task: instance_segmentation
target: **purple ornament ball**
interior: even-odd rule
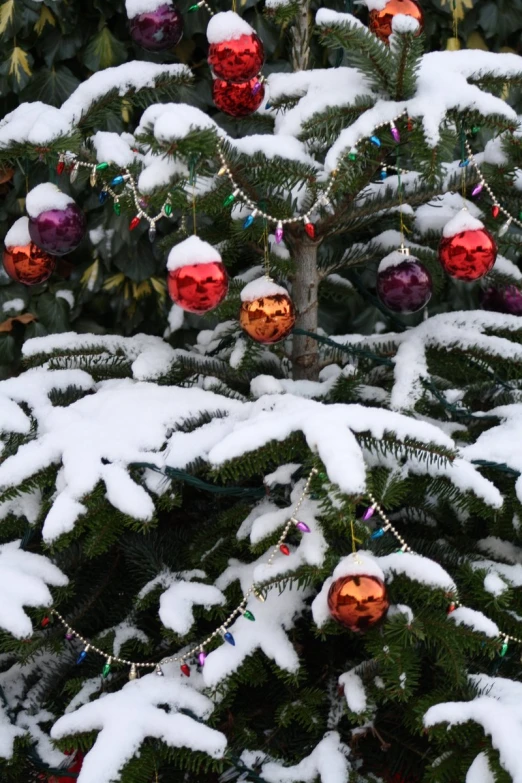
[[[130,21],[130,34],[135,43],[148,51],[161,51],[169,49],[177,45],[182,38],[184,24],[182,15],[176,6],[166,3],[152,11],[143,13],[133,17]]]
[[[71,203],[64,209],[54,209],[41,212],[36,218],[29,217],[29,232],[32,242],[40,248],[51,254],[59,256],[69,253],[79,245],[85,235],[86,227],[86,219],[84,213],[75,203]]]
[[[391,311],[402,314],[410,314],[418,311],[425,307],[431,298],[432,292],[432,281],[430,273],[417,259],[401,256],[405,259],[396,263],[393,258],[395,253],[389,256],[390,262],[386,264],[387,258],[380,265],[377,278],[377,290],[380,301]]]
[[[483,291],[481,297],[481,304],[483,309],[496,312],[518,316],[522,316],[522,293],[519,289],[512,285],[498,288],[494,287],[490,287]]]

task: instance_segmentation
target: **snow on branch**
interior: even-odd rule
[[[0,465],[0,490],[15,487],[50,465],[60,465],[54,502],[42,526],[44,539],[49,542],[71,529],[86,509],[82,502],[100,481],[105,484],[109,502],[123,513],[145,522],[154,516],[154,502],[146,487],[130,478],[128,465],[147,462],[161,468],[183,469],[198,458],[217,468],[276,441],[283,441],[295,433],[303,433],[311,451],[321,458],[331,479],[345,494],[356,495],[365,491],[365,453],[384,442],[383,453],[372,451],[374,460],[395,459],[386,449],[403,454],[402,472],[446,477],[463,491],[472,491],[495,508],[503,504],[498,490],[465,457],[454,458],[455,443],[439,426],[397,412],[351,404],[328,404],[290,394],[265,394],[253,402],[234,399],[200,388],[181,388],[144,382],[140,378],[164,375],[180,353],[158,338],[139,336],[132,338],[64,334],[30,340],[24,347],[24,354],[40,360],[50,353],[85,350],[86,354],[125,355],[131,363],[135,378],[100,382],[95,387],[93,379],[83,370],[32,369],[15,378],[0,382],[0,396],[14,412],[10,422],[5,421],[5,432],[28,432],[29,420],[17,405],[26,403],[37,426],[36,437],[21,446]],[[396,359],[394,397],[413,402],[423,371],[426,347],[437,340],[444,345],[478,344],[506,358],[522,357],[522,348],[500,337],[469,334],[462,326],[478,323],[483,331],[494,326],[518,328],[518,319],[491,313],[471,313],[435,316],[436,328],[428,331],[425,324],[396,337],[400,344]],[[51,405],[49,391],[70,386],[97,391],[65,407]],[[190,432],[176,429],[176,425],[205,413],[224,413]],[[255,535],[263,538],[262,521],[257,522]]]
[[[46,607],[52,604],[52,596],[47,585],[60,586],[68,585],[68,578],[52,563],[46,557],[19,549],[21,541],[13,541],[0,546],[0,627],[20,639],[30,637],[33,631],[31,621],[22,607]]]
[[[349,747],[341,742],[340,736],[337,732],[333,731],[327,733],[314,749],[310,755],[304,758],[297,765],[287,767],[280,763],[272,761],[263,765],[261,772],[262,778],[269,783],[311,783],[319,777],[322,783],[347,783],[351,766],[348,760],[350,753]]]
[[[181,64],[158,64],[141,61],[133,61],[95,73],[88,79],[81,83],[59,109],[40,102],[24,103],[5,116],[0,123],[0,148],[6,148],[14,144],[28,143],[36,145],[49,144],[61,137],[71,135],[78,125],[100,100],[114,92],[121,97],[146,89],[154,89],[164,80],[169,80],[186,83],[192,79],[190,68]]]
[[[511,680],[478,675],[470,678],[480,688],[489,694],[480,696],[469,702],[446,702],[435,705],[428,710],[424,717],[425,728],[431,728],[441,723],[448,723],[448,728],[471,721],[478,723],[490,737],[492,745],[499,753],[501,765],[510,775],[514,783],[522,783],[522,757],[520,750],[522,739],[522,684]]]
[[[128,683],[120,691],[108,694],[96,701],[82,705],[76,711],[65,714],[54,725],[51,731],[52,738],[58,739],[75,734],[90,731],[99,731],[98,736],[92,748],[85,757],[78,783],[110,783],[117,779],[124,765],[136,755],[144,741],[149,737],[161,740],[173,748],[187,747],[195,751],[203,751],[213,758],[221,758],[225,752],[226,742],[224,735],[182,712],[189,711],[201,719],[208,718],[214,706],[208,698],[191,687],[169,677],[159,678],[152,674]],[[161,705],[166,705],[170,708],[167,713]]]
[[[395,380],[391,396],[391,405],[396,410],[412,410],[424,394],[423,380],[429,379],[426,353],[429,348],[460,350],[464,352],[482,351],[490,356],[516,362],[522,361],[522,345],[504,338],[491,335],[491,331],[505,331],[515,333],[522,329],[520,319],[514,316],[482,311],[468,311],[438,314],[402,334],[390,335],[399,346],[394,362],[395,366],[394,372]],[[380,341],[385,342],[387,335],[379,335]]]

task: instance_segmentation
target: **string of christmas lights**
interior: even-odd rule
[[[472,196],[479,196],[484,189],[493,201],[492,210],[492,216],[496,219],[501,213],[508,219],[499,230],[497,234],[501,237],[505,235],[513,223],[522,229],[522,221],[513,216],[509,211],[502,206],[488,183],[483,175],[479,165],[476,161],[468,140],[465,138],[466,160],[469,166],[470,163],[478,174],[479,181],[472,191]]]
[[[414,550],[412,549],[394,526],[378,502],[372,494],[369,492],[367,496],[371,502],[371,505],[364,514],[362,520],[366,523],[376,512],[383,524],[379,527],[371,534],[370,538],[375,540],[380,538],[389,532],[394,536],[399,545],[399,551],[404,553],[407,552],[415,554]],[[500,656],[504,657],[507,653],[509,642],[513,642],[522,645],[522,639],[507,633],[501,632],[499,639],[501,643],[500,652]],[[461,605],[456,587],[447,611],[450,614]]]
[[[221,166],[217,176],[227,176],[233,190],[222,203],[224,207],[230,206],[237,200],[243,203],[252,210],[242,223],[245,229],[251,226],[257,217],[275,225],[275,241],[280,244],[284,237],[284,227],[293,224],[303,223],[305,231],[311,239],[315,239],[315,226],[311,220],[313,213],[330,203],[330,198],[338,172],[335,168],[331,173],[330,180],[305,213],[288,218],[281,218],[267,212],[255,203],[235,179],[222,147],[222,142],[218,139],[218,155]],[[134,230],[144,218],[149,224],[149,238],[151,242],[156,238],[156,223],[163,217],[172,218],[173,210],[170,193],[157,215],[151,216],[147,213],[144,198],[139,192],[135,178],[128,169],[124,169],[108,183],[103,184],[99,196],[100,203],[104,203],[111,196],[114,202],[113,207],[116,214],[121,215],[121,201],[124,197],[124,192],[117,192],[113,189],[124,184],[131,194],[137,213],[130,222],[129,229]],[[492,201],[492,214],[495,219],[501,214],[507,219],[498,232],[500,237],[504,236],[512,224],[522,228],[522,220],[515,217],[502,205],[484,176],[475,158],[468,140],[464,140],[466,154],[460,165],[464,168],[471,165],[478,174],[479,181],[472,190],[472,197],[476,197],[484,190],[488,193]],[[404,110],[390,121],[386,121],[375,126],[369,136],[362,136],[356,143],[348,154],[348,160],[356,161],[358,154],[358,145],[368,140],[377,147],[381,147],[382,143],[377,133],[380,129],[388,127],[395,142],[400,143],[400,133],[396,123],[409,114]],[[76,180],[80,167],[90,169],[90,183],[94,188],[99,174],[108,169],[109,164],[105,162],[94,164],[81,161],[68,154],[61,154],[57,167],[57,173],[62,174],[67,163],[73,162],[70,178],[72,183]],[[388,171],[395,171],[399,176],[408,173],[408,170],[383,162],[380,177],[383,181],[388,175]],[[408,125],[411,130],[411,120],[408,116]]]
[[[122,214],[120,201],[124,196],[123,192],[119,193],[112,189],[123,184],[130,190],[137,214],[130,222],[128,230],[133,231],[144,218],[149,224],[148,236],[150,241],[154,241],[157,232],[156,223],[164,217],[171,218],[173,211],[170,193],[159,212],[154,216],[147,214],[143,196],[139,192],[135,179],[128,169],[124,169],[123,172],[113,178],[110,183],[104,183],[99,195],[99,200],[102,205],[106,202],[110,195],[113,199],[113,210],[118,215]],[[77,179],[80,167],[90,169],[90,183],[92,187],[96,186],[98,174],[108,169],[109,165],[106,161],[94,165],[75,159],[70,174],[70,180],[73,184]],[[68,161],[70,162],[70,156],[61,155],[56,169],[58,174],[62,174]]]
[[[69,623],[56,609],[50,608],[48,612],[59,620],[65,628],[67,640],[79,639],[84,646],[76,661],[80,665],[91,651],[106,659],[101,673],[104,678],[108,676],[114,663],[130,666],[129,680],[137,679],[139,669],[154,669],[157,676],[163,676],[162,664],[180,663],[180,671],[189,678],[191,671],[188,661],[195,657],[200,668],[204,666],[206,655],[205,649],[219,635],[226,642],[234,646],[235,642],[233,635],[228,629],[241,614],[247,620],[254,622],[256,616],[246,607],[249,599],[253,594],[261,603],[265,601],[261,586],[253,582],[243,596],[242,600],[218,628],[213,631],[207,638],[183,654],[165,657],[158,662],[136,662],[113,655],[109,655],[80,634]],[[278,553],[288,557],[292,552],[286,543],[286,539],[291,530],[295,529],[303,534],[310,533],[310,528],[306,523],[298,519],[297,515],[308,493],[313,478],[319,471],[314,467],[309,474],[302,492],[295,505],[291,515],[275,545],[270,550],[267,565],[271,565]],[[44,628],[50,624],[50,616],[45,616],[41,623]]]

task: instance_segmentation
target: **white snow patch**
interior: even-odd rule
[[[347,783],[351,766],[348,761],[350,753],[349,747],[341,742],[340,736],[337,732],[333,731],[327,733],[314,749],[311,754],[304,758],[296,766],[285,766],[280,763],[273,761],[264,764],[261,770],[261,776],[268,783],[312,783],[319,777],[322,783]]]
[[[221,256],[216,248],[201,239],[196,235],[192,235],[173,247],[169,254],[167,264],[167,269],[172,272],[181,267],[202,264],[213,263],[222,261]]]
[[[216,44],[224,41],[235,40],[239,39],[242,35],[251,35],[255,33],[254,29],[240,16],[231,10],[214,14],[209,21],[206,33],[209,44]]]
[[[273,281],[263,277],[249,283],[241,290],[241,302],[251,302],[261,298],[279,295],[288,295],[287,290],[273,282]]]
[[[31,239],[29,233],[29,219],[27,216],[23,216],[15,221],[15,222],[8,231],[5,237],[4,243],[7,248],[18,246],[24,246],[31,243]]]
[[[445,225],[443,231],[443,236],[446,238],[450,238],[464,231],[471,231],[483,229],[484,225],[481,221],[471,215],[468,210],[462,210]]]
[[[43,212],[51,210],[64,210],[69,205],[74,203],[74,199],[60,190],[57,186],[52,183],[43,183],[35,187],[27,194],[26,201],[26,209],[30,217],[36,218]]]
[[[458,625],[464,625],[491,638],[497,638],[501,635],[498,626],[481,612],[467,607],[459,606],[453,612],[448,615],[449,619],[454,621]]]

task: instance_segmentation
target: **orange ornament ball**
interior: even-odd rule
[[[389,38],[393,31],[392,26],[393,19],[399,15],[411,16],[419,23],[418,34],[422,32],[424,25],[424,15],[422,9],[415,0],[389,0],[382,10],[374,10],[370,11],[369,22],[369,30],[385,43],[389,43]]]
[[[262,344],[274,344],[286,338],[293,329],[296,318],[294,305],[288,293],[281,287],[263,279],[254,281],[246,286],[242,293],[242,301],[239,318],[241,328],[255,341]]]
[[[331,585],[328,595],[328,608],[333,618],[348,629],[355,632],[363,632],[375,626],[385,617],[389,607],[389,602],[385,583],[377,576],[361,574],[351,574],[339,578]]]
[[[11,278],[17,282],[30,286],[40,284],[46,281],[52,274],[56,266],[56,258],[31,242],[23,245],[8,247],[4,250],[3,257],[3,261],[4,269]]]

